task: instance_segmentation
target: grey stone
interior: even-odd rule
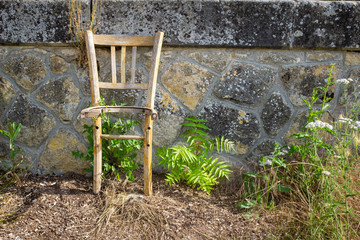
[[[31,153],[21,148],[15,144],[15,148],[22,151],[22,152],[16,155],[14,160],[16,165],[20,160],[22,162],[15,168],[18,169],[22,169],[28,171],[34,172],[36,168],[35,163],[31,154]],[[0,169],[5,170],[7,170],[9,166],[12,166],[13,162],[12,164],[10,153],[9,144],[8,142],[0,142]]]
[[[186,61],[181,61],[179,60],[171,65],[161,78],[161,81],[168,90],[181,101],[191,110],[195,110],[204,98],[207,91],[214,78],[214,74],[205,69],[193,64]]]
[[[307,122],[308,114],[308,112],[307,111],[300,113],[295,117],[288,130],[283,137],[283,139],[287,145],[292,145],[297,143],[301,143],[302,142],[295,138],[297,137],[292,136],[293,134],[301,132],[305,130],[305,126]]]
[[[312,47],[353,48],[359,48],[360,37],[358,33],[360,30],[359,21],[360,23],[360,12],[359,3],[347,1],[302,1],[297,3],[295,10],[293,29],[295,33],[300,32],[303,34],[293,34],[295,35],[293,46],[296,47]]]
[[[7,46],[3,46],[1,47],[0,48],[0,64],[7,56],[9,51],[8,50]]]
[[[60,78],[53,81],[48,82],[42,86],[38,95],[37,100],[45,105],[55,111],[60,118],[64,121],[70,121],[74,116],[77,107],[80,100],[79,90],[74,84],[71,78]]]
[[[176,49],[164,46],[162,47],[161,53],[158,72],[160,73],[164,70],[168,63],[172,61],[176,55],[177,51]],[[152,55],[153,51],[149,48],[141,47],[142,48],[138,48],[138,54],[139,56],[137,61],[149,72],[151,67],[152,61]]]
[[[351,66],[356,65],[360,65],[360,53],[356,52],[346,52],[345,63],[347,65]]]
[[[246,158],[250,165],[254,165],[252,166],[254,167],[258,166],[261,156],[271,156],[274,150],[274,146],[275,142],[272,140],[265,140],[253,149],[253,150]]]
[[[158,147],[166,146],[170,146],[177,138],[180,134],[182,126],[180,125],[184,122],[185,116],[185,112],[183,108],[162,88],[159,85],[156,92],[155,103],[155,108],[159,115],[159,119],[156,121],[154,121],[154,130],[153,137],[154,145]]]
[[[253,104],[259,102],[272,86],[274,84],[276,76],[276,72],[274,69],[264,66],[260,67],[257,65],[242,63],[236,63],[231,66],[230,70],[222,76],[220,81],[216,84],[214,89],[214,93],[217,97],[225,99],[229,99],[236,102],[242,103]]]
[[[289,120],[291,115],[291,110],[289,106],[287,105],[282,96],[278,93],[273,93],[270,97],[265,104],[265,105],[261,113],[261,118],[263,122],[264,129],[269,135],[276,136],[279,132]]]
[[[10,157],[10,153],[9,144],[6,142],[0,142],[0,169],[5,170],[7,169],[7,167],[3,162],[9,163]]]
[[[63,73],[67,72],[70,66],[70,64],[65,61],[66,60],[58,56],[54,55],[53,54],[50,58],[50,65],[51,71],[53,71],[55,73]]]
[[[339,97],[338,103],[345,106],[347,103],[349,111],[350,110],[355,101],[358,101],[360,96],[359,88],[360,80],[360,69],[358,68],[350,70],[348,76],[354,81],[347,84],[349,85],[340,84],[341,88],[340,92]]]
[[[82,92],[85,96],[91,96],[91,89],[90,80],[88,72],[88,68],[85,68],[76,66],[76,74],[80,84],[80,88]]]
[[[203,66],[208,67],[219,73],[221,73],[226,67],[229,63],[231,59],[232,55],[232,51],[225,49],[194,49],[190,49],[182,52],[182,55],[190,58],[194,60]]]
[[[181,129],[181,125],[184,121],[184,117],[180,117],[176,115],[166,115],[154,122],[153,143],[156,147],[169,146],[176,140],[180,133]]]
[[[18,85],[29,91],[35,88],[44,78],[47,74],[43,60],[41,58],[27,55],[23,56],[19,56],[10,58],[5,64],[4,67],[5,72],[15,80]]]
[[[283,83],[288,93],[288,95],[292,103],[297,106],[304,106],[305,104],[302,100],[303,97],[306,101],[310,101],[314,88],[319,87],[325,87],[327,83],[327,79],[329,74],[330,64],[322,64],[320,65],[309,65],[287,66],[283,67],[280,76]],[[329,87],[329,89],[327,93],[327,97],[334,98],[334,89],[335,89],[334,85]],[[335,80],[338,74],[338,70],[337,66],[334,66],[332,75]],[[321,96],[318,101],[319,103],[324,98]]]
[[[79,151],[85,153],[86,147],[78,140],[74,134],[64,129],[60,129],[54,137],[53,137],[47,142],[45,150],[40,159],[39,169],[41,170],[42,174],[61,174],[69,172],[73,172],[83,174],[87,173],[85,171],[89,166],[89,162],[83,159],[75,158],[72,154],[73,151]]]
[[[209,133],[212,136],[223,136],[235,142],[236,146],[236,151],[241,154],[245,154],[248,150],[255,142],[260,136],[260,125],[258,120],[256,116],[252,113],[248,113],[242,110],[238,110],[216,103],[212,103],[205,106],[203,110],[199,113],[199,117],[208,121],[206,125],[210,128]]]
[[[51,130],[56,124],[54,117],[48,113],[45,109],[37,106],[28,98],[22,94],[17,97],[14,103],[9,110],[5,116],[3,123],[4,126],[9,122],[16,122],[22,124],[22,128],[18,136],[17,140],[26,144],[31,147],[37,146],[46,138],[48,134]]]
[[[80,118],[80,113],[74,121],[73,124],[74,128],[78,133],[82,135],[85,141],[89,143],[88,139],[89,137],[91,138],[94,136],[90,136],[85,132],[84,131],[84,126],[85,124],[89,126],[90,126],[94,123],[93,122],[92,118]],[[87,106],[83,108],[83,109],[89,106],[87,104]]]
[[[16,93],[11,83],[7,80],[1,75],[0,76],[0,115],[1,117],[5,109],[11,101],[13,97],[14,97]]]
[[[6,0],[0,0],[0,19],[2,19],[0,26],[0,43],[36,43],[65,42],[70,40],[70,36],[68,33],[69,16],[68,9],[68,1],[62,0],[58,1],[50,0],[42,0],[38,1],[26,0],[14,0],[10,1]],[[89,13],[89,6],[88,1],[81,0],[82,7],[84,13],[83,20],[87,21]]]
[[[311,51],[306,54],[307,61],[316,61],[320,62],[327,61],[338,61],[342,60],[342,54],[338,52],[332,51]]]
[[[260,63],[267,64],[275,65],[282,64],[298,63],[304,60],[304,54],[301,52],[291,51],[293,52],[285,51],[266,51],[262,50],[264,51],[259,52],[258,60]]]
[[[286,1],[277,2],[261,1],[254,2],[250,1],[213,2],[185,1],[173,1],[170,3],[166,1],[124,1],[104,0],[103,7],[102,23],[99,27],[99,33],[136,34],[152,34],[156,31],[165,31],[165,37],[164,41],[166,44],[177,45],[228,46],[267,46],[278,47],[285,46],[290,44],[290,33],[293,9],[294,3]]]
[[[104,99],[106,104],[109,105],[113,99],[115,101],[117,105],[124,104],[127,106],[132,106],[136,105],[138,98],[140,97],[141,91],[137,90],[117,90],[109,89],[105,89],[101,91],[101,94]]]

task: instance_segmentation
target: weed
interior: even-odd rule
[[[134,180],[133,170],[137,169],[138,165],[134,160],[137,154],[134,151],[141,149],[143,143],[139,140],[108,139],[104,138],[102,141],[102,149],[103,171],[104,175],[113,174],[118,180],[120,177],[120,172],[126,173],[126,178],[130,181]],[[140,123],[136,121],[125,120],[120,118],[115,122],[112,121],[109,113],[102,113],[100,117],[102,118],[102,134],[110,134],[123,135],[134,127]],[[78,151],[73,153],[74,156],[85,159],[91,162],[93,167],[93,153],[94,149],[93,145],[93,125],[89,125],[85,124],[83,133],[87,133],[87,139],[89,143],[87,155]],[[101,98],[100,105],[105,106],[104,98]],[[117,105],[113,99],[109,105],[114,106]],[[91,168],[87,170],[92,172],[92,166]]]
[[[307,122],[303,131],[292,135],[300,141],[287,148],[288,153],[283,152],[277,143],[274,152],[271,156],[261,157],[262,170],[256,173],[243,173],[243,200],[237,204],[243,208],[252,208],[263,206],[268,209],[272,209],[281,199],[285,200],[295,208],[296,215],[289,224],[289,230],[296,239],[352,239],[359,238],[358,226],[360,219],[350,203],[353,197],[358,196],[359,192],[356,183],[351,176],[358,173],[359,148],[358,150],[360,124],[358,120],[359,112],[359,103],[354,92],[353,104],[348,104],[347,85],[353,80],[349,79],[332,80],[332,67],[331,67],[326,87],[319,87],[314,89],[311,101],[304,100],[309,110]],[[351,109],[346,108],[344,116],[340,116],[337,122],[329,123],[323,121],[323,115],[330,106],[330,99],[327,95],[328,88],[335,83],[345,87],[345,98],[346,106],[350,105]],[[322,101],[320,106],[316,105],[320,97]]]
[[[90,22],[86,25],[84,25],[82,9],[81,4],[81,0],[69,0],[69,33],[71,37],[72,42],[75,48],[79,49],[79,54],[77,58],[79,66],[86,66],[87,62],[86,46],[84,33],[87,29],[95,33],[96,33],[98,27],[100,22],[102,4],[102,0],[91,0],[92,7],[91,11]]]
[[[8,131],[0,129],[0,133],[5,136],[9,139],[10,158],[10,162],[4,161],[2,161],[3,166],[4,166],[6,171],[4,175],[2,176],[1,176],[0,180],[4,179],[4,177],[7,181],[10,175],[10,182],[17,181],[21,181],[16,173],[17,167],[21,164],[23,160],[23,156],[19,154],[23,151],[21,150],[16,148],[14,144],[14,142],[16,138],[20,132],[22,126],[21,123],[18,124],[15,122],[8,124]]]
[[[181,181],[186,181],[186,184],[192,187],[207,192],[209,195],[213,185],[219,184],[218,179],[224,177],[228,178],[231,172],[228,165],[224,162],[220,162],[217,158],[208,157],[208,155],[213,153],[214,147],[218,152],[225,151],[232,151],[234,143],[224,138],[215,138],[215,140],[211,140],[207,133],[201,129],[208,130],[208,127],[202,123],[206,123],[206,121],[192,116],[185,119],[189,120],[181,125],[189,128],[183,134],[186,139],[187,145],[181,145],[169,147],[168,148],[164,147],[156,152],[156,154],[160,159],[159,164],[163,164],[171,172],[166,175],[166,181],[169,185],[177,183]]]

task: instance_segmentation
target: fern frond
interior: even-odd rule
[[[235,145],[234,142],[228,139],[225,139],[223,135],[221,138],[217,137],[216,136],[215,141],[218,153],[219,152],[224,152],[222,151],[229,152],[235,149]]]

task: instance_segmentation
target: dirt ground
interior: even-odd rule
[[[195,191],[184,186],[174,185],[170,187],[164,183],[164,175],[153,174],[153,185],[154,193],[152,197],[144,196],[142,191],[143,185],[142,172],[140,168],[135,174],[136,178],[135,182],[113,181],[107,180],[103,185],[101,194],[95,196],[92,192],[92,179],[80,175],[70,174],[63,176],[36,176],[30,175],[23,178],[21,182],[0,192],[0,239],[143,239],[277,239],[275,232],[277,224],[271,214],[263,215],[251,215],[241,210],[235,205],[239,199],[236,189],[239,185],[235,182],[223,183],[213,191],[211,196],[201,192]]]

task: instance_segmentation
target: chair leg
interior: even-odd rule
[[[151,196],[152,194],[152,136],[153,120],[152,120],[150,115],[146,115],[145,120],[145,126],[144,133],[145,137],[144,144],[144,191],[145,195]]]
[[[94,156],[93,177],[93,192],[97,195],[100,191],[101,185],[102,165],[102,151],[101,130],[101,117],[98,117],[94,122]]]

